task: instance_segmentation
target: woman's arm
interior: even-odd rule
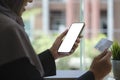
[[[78,80],[95,80],[93,72],[89,71],[87,72],[77,79]]]
[[[41,60],[42,65],[44,69],[45,75],[43,76],[51,76],[56,74],[56,67],[54,58],[51,53],[49,49],[43,52],[38,55],[40,60]]]

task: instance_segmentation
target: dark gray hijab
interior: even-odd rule
[[[0,13],[1,13],[11,18],[12,18],[12,20],[16,21],[20,26],[24,27],[24,24],[22,19],[21,16],[19,16],[20,11],[22,7],[24,0],[0,0]],[[23,38],[19,38],[21,39],[21,43],[19,44],[23,44],[23,46],[25,50],[25,52],[21,53],[22,54],[15,56],[17,55],[12,55],[10,56],[15,58],[14,59],[18,58],[23,55],[27,56],[28,58],[29,56],[29,59],[33,65],[35,65],[38,70],[40,71],[42,77],[44,75],[44,71],[42,67],[41,62],[38,57],[35,53],[34,50],[33,51],[31,46],[27,41],[28,44],[27,45],[22,43],[24,42]],[[3,59],[6,61],[7,61],[7,59]],[[28,49],[26,48],[31,47]],[[3,55],[6,56],[8,55]],[[20,33],[19,35],[21,35]]]
[[[23,3],[25,1],[23,0],[0,0],[0,12],[4,14],[18,22],[20,25],[24,26],[23,19],[22,21],[21,16],[19,16],[20,11]],[[13,5],[13,3],[14,3],[14,4]]]

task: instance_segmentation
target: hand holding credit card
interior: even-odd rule
[[[96,44],[95,48],[101,52],[102,52],[106,49],[107,49],[111,46],[113,42],[105,38],[103,38]]]

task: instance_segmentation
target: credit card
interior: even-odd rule
[[[113,42],[114,41],[109,40],[105,38],[103,38],[96,44],[95,48],[101,52],[102,52],[106,49],[109,49]]]

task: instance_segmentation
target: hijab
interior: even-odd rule
[[[24,2],[24,0],[0,0],[0,13],[1,13],[7,16],[12,19],[17,23],[21,26],[19,27],[24,27],[24,24],[22,19],[21,16],[19,16],[20,11]],[[24,55],[28,57],[31,63],[36,66],[36,67],[40,73],[42,77],[44,75],[44,71],[40,60],[36,54],[35,53],[33,49],[32,51],[32,48],[30,44],[29,45],[29,41],[28,39],[28,44],[27,45],[23,44],[22,39],[24,41],[26,41],[21,38],[19,39],[21,39],[21,43],[19,44],[22,44],[24,48],[25,51],[19,55],[16,56],[15,54],[14,56],[12,55],[11,57],[14,57],[15,60],[17,56],[18,59],[19,57]],[[8,62],[6,59],[4,60]],[[18,37],[20,35],[19,33]],[[29,46],[29,50],[28,48]]]
[[[22,7],[22,5],[24,1],[25,0],[0,0],[0,12],[15,20],[16,22],[23,26],[24,26],[23,20],[22,20],[21,16],[19,16],[20,11]],[[13,5],[13,3],[14,3],[14,4]]]
[[[11,10],[17,14],[19,14],[21,8],[24,1],[25,0],[0,0],[0,5],[6,8]],[[13,3],[14,3],[14,4],[13,5]]]

